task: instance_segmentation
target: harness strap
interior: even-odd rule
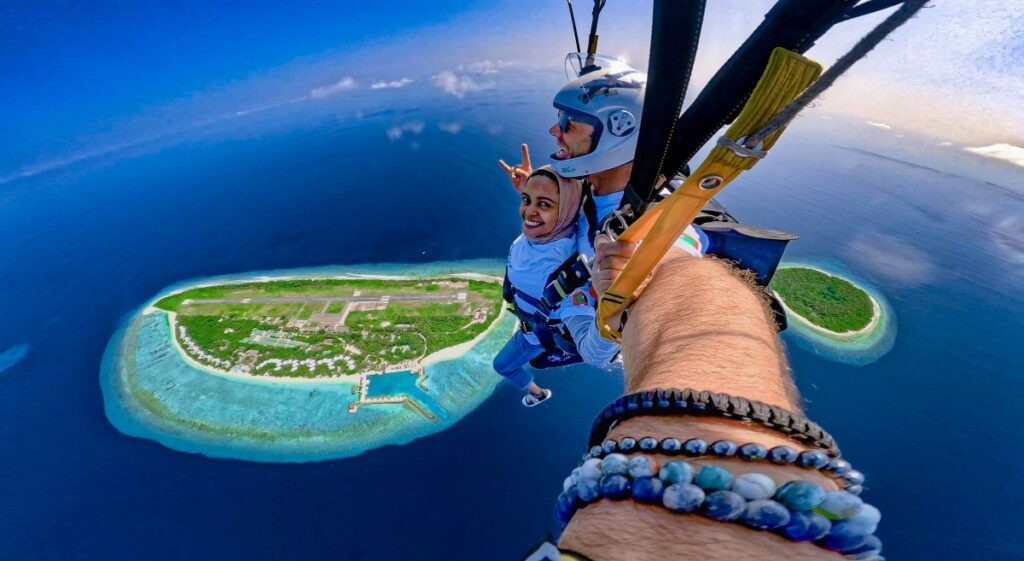
[[[571,257],[564,262],[549,276],[542,297],[538,299],[524,292],[517,290],[508,277],[507,268],[503,283],[503,299],[509,304],[508,309],[519,319],[524,332],[533,333],[544,348],[549,351],[558,350],[575,354],[575,343],[567,327],[560,320],[551,320],[550,315],[566,296],[587,283],[590,279],[590,271],[585,257],[575,252]],[[515,300],[517,296],[538,311],[529,314],[517,306]]]
[[[752,168],[760,159],[753,157],[744,157],[725,147],[719,145],[714,147],[708,157],[692,175],[674,192],[645,213],[618,237],[625,242],[642,242],[618,278],[599,300],[597,311],[597,321],[603,337],[616,342],[621,341],[621,332],[607,323],[636,300],[649,275],[684,229],[690,224],[707,202],[744,171]],[[791,51],[776,47],[760,80],[740,114],[725,135],[731,139],[740,139],[757,131],[815,80],[823,70],[819,64]],[[769,151],[783,131],[783,126],[762,140],[762,150]]]
[[[597,233],[600,226],[598,222],[596,203],[594,199],[593,190],[592,186],[588,180],[584,179],[582,183],[583,187],[583,197],[581,207],[588,224],[588,229],[587,234],[589,243],[592,247]]]
[[[549,278],[542,295],[542,300],[549,310],[555,309],[561,301],[574,291],[585,286],[591,277],[591,273],[588,262],[584,256],[575,252],[571,257],[564,262]]]

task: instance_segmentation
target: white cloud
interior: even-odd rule
[[[351,77],[344,77],[335,83],[328,85],[315,88],[310,91],[309,97],[313,99],[321,99],[335,94],[353,89],[356,87],[356,81]]]
[[[246,110],[242,110],[234,112],[234,117],[243,116],[272,109],[280,105],[269,105]]]
[[[991,158],[1000,159],[1020,166],[1024,166],[1024,148],[1005,143],[1000,143],[987,146],[979,147],[966,147],[964,150],[983,156]]]
[[[402,88],[414,82],[411,78],[404,77],[394,81],[379,81],[375,82],[370,85],[370,89],[389,89]]]
[[[846,245],[846,253],[850,259],[877,276],[899,284],[914,286],[924,284],[932,280],[936,271],[936,267],[927,254],[893,237],[875,233],[867,233],[855,237]]]
[[[445,70],[431,78],[431,83],[436,87],[449,94],[461,99],[468,93],[494,88],[494,82],[478,82],[466,74],[456,72],[449,70]]]
[[[425,123],[422,121],[415,121],[406,123],[398,125],[394,125],[386,130],[385,133],[388,138],[393,141],[400,139],[406,133],[421,134],[425,127]]]
[[[880,128],[887,130],[891,130],[892,128],[891,126],[885,123],[873,121],[868,120],[867,123],[868,124],[875,127]]]
[[[497,74],[503,69],[516,65],[517,63],[501,60],[494,61],[488,60],[481,61],[466,65],[462,65],[458,67],[458,71],[464,71],[469,73],[486,75],[491,74]]]
[[[463,126],[460,122],[442,122],[438,124],[438,128],[442,130],[451,134],[458,134],[461,130]]]

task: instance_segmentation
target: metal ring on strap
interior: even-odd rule
[[[738,157],[763,159],[767,155],[767,151],[760,149],[764,144],[760,142],[754,147],[750,147],[745,145],[747,137],[740,138],[739,140],[735,141],[724,135],[717,139],[716,144],[729,149],[735,153]]]

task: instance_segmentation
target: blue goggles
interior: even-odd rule
[[[573,114],[563,110],[558,110],[558,124],[562,132],[568,132],[572,122],[579,122],[593,126],[596,128],[594,119],[584,115]]]

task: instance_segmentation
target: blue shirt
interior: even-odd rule
[[[597,228],[602,220],[609,214],[619,206],[624,191],[619,191],[603,195],[594,195],[593,198],[596,209],[595,214],[598,224],[592,225],[589,224],[585,214],[581,209],[579,216],[576,236],[577,240],[577,247],[580,254],[585,256],[589,261],[593,261],[595,251],[593,245],[590,241],[589,235],[591,228]]]

